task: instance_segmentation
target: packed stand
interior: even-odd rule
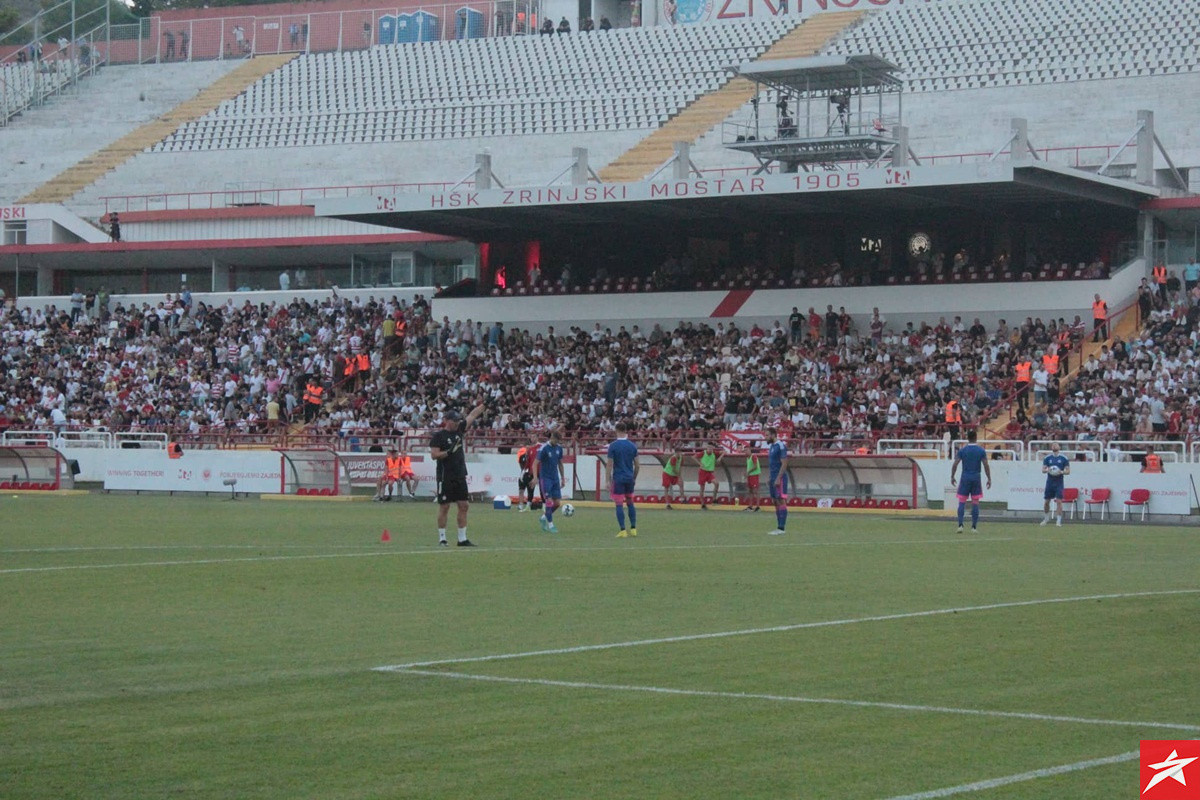
[[[608,432],[619,419],[631,420],[642,432],[666,434],[752,428],[766,422],[778,424],[793,438],[854,441],[881,436],[940,435],[984,418],[1012,392],[1015,358],[1026,349],[1050,347],[1061,322],[988,330],[976,320],[890,327],[876,311],[860,329],[845,309],[802,312],[765,326],[683,323],[673,329],[578,328],[538,333],[469,321],[432,320],[423,297],[408,305],[393,299],[335,297],[320,303],[206,305],[183,293],[152,306],[115,306],[103,292],[93,298],[77,292],[66,310],[8,312],[3,319],[0,398],[6,424],[24,429],[165,431],[180,436],[216,432],[267,434],[287,428],[350,437],[372,432],[394,434],[439,425],[446,408],[465,406],[481,395],[489,402],[483,426],[510,432],[560,425],[570,430]]]
[[[1200,381],[1200,268],[1194,260],[1185,270],[1182,279],[1168,272],[1161,284],[1144,279],[1137,298],[1140,331],[1127,341],[1118,337],[1084,362],[1069,392],[1055,393],[1014,422],[1010,430],[1017,436],[1041,435],[1045,433],[1066,434],[1080,440],[1182,440],[1200,433],[1200,408],[1194,390]]]

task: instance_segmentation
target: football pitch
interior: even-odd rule
[[[1137,798],[1139,739],[1200,739],[1200,671],[1195,632],[1200,613],[1200,538],[1194,528],[1068,522],[1063,528],[984,520],[979,535],[958,535],[948,519],[793,513],[786,537],[768,537],[774,514],[641,510],[637,539],[618,539],[612,510],[581,509],[554,534],[540,532],[536,514],[472,507],[469,533],[478,548],[437,548],[433,504],[225,501],[218,498],[0,496],[0,796],[7,798],[856,798]]]

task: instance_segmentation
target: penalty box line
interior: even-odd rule
[[[821,621],[755,628],[684,635],[509,653],[411,662],[375,667],[373,671],[388,672],[409,671],[420,668],[476,663],[568,654],[743,636],[867,623],[913,619],[982,611],[1093,601],[1198,594],[1200,589],[1170,590],[1101,594],[997,603]]]
[[[1024,712],[965,708],[851,699],[675,688],[654,686],[511,677],[413,668],[394,671],[403,674],[490,683],[601,691],[652,694],[681,697],[694,697],[714,699],[745,700],[844,707],[1020,720],[1029,721],[1196,732],[1200,732],[1200,725],[1117,720]]]
[[[1117,755],[1093,759],[986,780],[933,790],[893,797],[887,800],[935,800],[960,794],[984,791],[1009,785],[1104,766],[1137,760],[1140,754],[1138,750]]]

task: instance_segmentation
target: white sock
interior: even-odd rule
[[[1059,514],[1056,519],[1057,523],[1061,525],[1062,521],[1063,518],[1061,514]]]
[[[458,527],[458,541],[460,542],[467,541],[467,531],[466,527]]]
[[[440,541],[446,541],[447,537],[446,536],[446,528],[439,528],[438,531]]]

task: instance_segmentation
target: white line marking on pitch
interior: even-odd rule
[[[1105,594],[1007,602],[831,620],[791,624],[767,627],[684,635],[511,653],[414,662],[376,667],[375,671],[398,671],[424,667],[506,660],[530,657],[568,654],[604,650],[722,638],[856,624],[919,618],[970,612],[1101,600],[1193,594],[1200,594],[1200,589],[1170,590]]]
[[[1200,730],[1200,725],[1115,720],[1024,712],[949,707],[914,704],[758,693],[682,689],[652,686],[615,684],[497,676],[435,670],[407,669],[395,671],[401,674],[407,674],[483,682],[606,691],[646,693],[675,696],[764,701],[877,709],[1025,720],[1029,721],[1083,724],[1101,726],[1149,728],[1194,732]]]
[[[801,542],[771,543],[647,545],[634,547],[610,546],[553,547],[534,546],[528,547],[482,547],[470,552],[477,557],[492,553],[568,552],[624,552],[635,553],[651,551],[724,549],[750,549],[855,546],[966,544],[986,542],[1012,541],[1015,537],[991,537],[987,538],[832,542]],[[144,567],[154,567],[340,558],[355,558],[379,556],[428,555],[446,552],[442,548],[430,547],[417,550],[393,550],[356,553],[345,553],[180,560],[69,565],[0,569],[0,575],[8,574]]]
[[[972,783],[889,798],[889,800],[934,800],[955,795],[988,790],[1012,784],[1114,764],[1136,760],[1140,757],[1137,750],[1118,755],[1082,761],[1070,764],[1036,770]]]

